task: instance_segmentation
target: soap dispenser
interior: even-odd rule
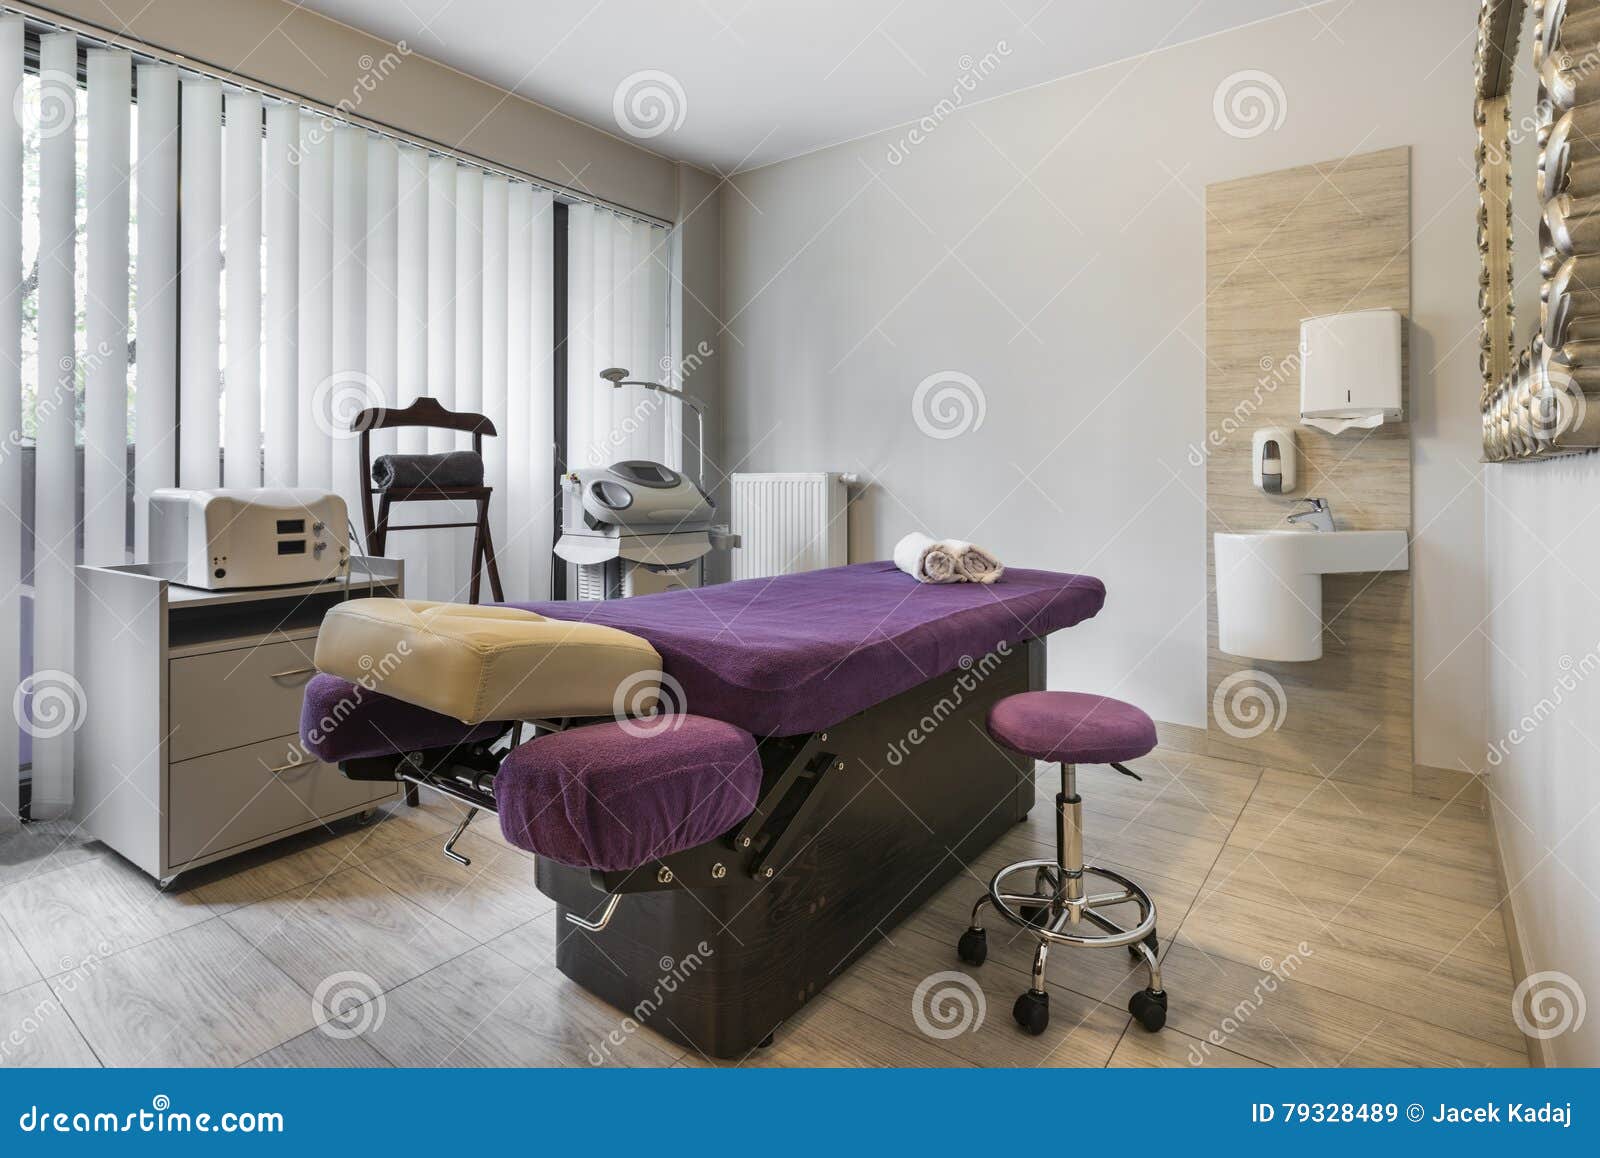
[[[1295,488],[1297,480],[1297,457],[1292,431],[1281,427],[1270,427],[1257,430],[1252,438],[1252,479],[1254,487],[1270,495],[1290,494]]]

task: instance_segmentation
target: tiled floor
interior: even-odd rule
[[[1053,770],[1043,770],[1035,813],[841,976],[744,1065],[1521,1065],[1528,1059],[1510,1013],[1512,985],[1485,816],[1478,808],[1163,750],[1135,763],[1142,783],[1097,768],[1082,771],[1089,857],[1142,881],[1159,904],[1169,1026],[1156,1036],[1130,1025],[1124,1002],[1144,982],[1121,951],[1053,954],[1052,1023],[1044,1036],[1026,1037],[1011,1024],[1010,1003],[1027,984],[1031,945],[991,924],[989,962],[980,970],[959,965],[951,947],[989,873],[1006,861],[1051,853]],[[186,878],[167,894],[105,848],[45,825],[0,839],[0,1065],[707,1065],[647,1027],[620,1034],[621,1016],[555,971],[553,906],[533,888],[532,860],[502,844],[491,819],[463,841],[470,869],[443,859],[437,846],[454,822],[454,806],[436,800],[419,809],[392,808],[379,824],[294,840]],[[964,1030],[954,1034],[913,1003],[929,975],[956,969],[971,976]]]

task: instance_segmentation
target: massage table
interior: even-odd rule
[[[440,791],[470,809],[445,851],[480,809],[497,812],[505,839],[535,854],[535,885],[556,903],[558,969],[633,1019],[712,1057],[738,1057],[768,1040],[775,1029],[1029,811],[1034,801],[1032,762],[992,743],[984,727],[989,707],[1008,694],[1045,687],[1045,637],[1099,613],[1105,588],[1093,577],[1011,568],[997,584],[921,585],[885,561],[610,601],[469,606],[360,598],[338,606],[323,623],[302,717],[306,748],[354,779],[398,780]]]

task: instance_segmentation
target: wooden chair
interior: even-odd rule
[[[473,451],[482,456],[482,437],[498,435],[492,421],[482,414],[450,411],[432,397],[420,396],[411,404],[399,409],[368,408],[356,415],[351,430],[359,432],[362,479],[362,510],[367,554],[382,557],[389,532],[472,527],[475,531],[472,552],[469,603],[479,602],[481,570],[486,561],[492,596],[497,603],[505,601],[493,547],[489,518],[490,486],[462,487],[424,486],[382,489],[372,485],[371,429],[418,427],[469,432],[473,437]],[[474,501],[477,512],[475,522],[389,524],[392,504],[419,501]],[[372,496],[380,496],[375,520]]]

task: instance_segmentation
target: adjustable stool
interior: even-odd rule
[[[1056,798],[1057,844],[1055,860],[1025,860],[1002,867],[973,908],[971,926],[959,939],[958,954],[965,963],[981,966],[987,957],[987,936],[979,918],[985,905],[992,905],[1000,916],[1037,938],[1030,988],[1018,997],[1013,1011],[1016,1022],[1033,1035],[1041,1034],[1049,1023],[1049,1000],[1045,985],[1047,951],[1052,943],[1101,948],[1123,946],[1148,969],[1149,986],[1131,996],[1128,1011],[1150,1032],[1164,1027],[1168,1001],[1160,979],[1155,903],[1141,887],[1116,872],[1083,864],[1082,803],[1077,791],[1076,764],[1108,764],[1125,775],[1140,778],[1121,763],[1147,754],[1157,744],[1154,722],[1139,708],[1110,698],[1073,692],[1039,691],[1006,696],[991,709],[987,729],[996,742],[1035,759],[1061,764],[1061,789]],[[1098,911],[1131,902],[1138,906],[1141,918],[1133,928],[1124,928]],[[1032,893],[1006,891],[1005,880],[1023,874],[1033,874]],[[1116,886],[1114,892],[1086,893],[1085,876],[1101,877]],[[1085,922],[1097,932],[1083,932]]]

